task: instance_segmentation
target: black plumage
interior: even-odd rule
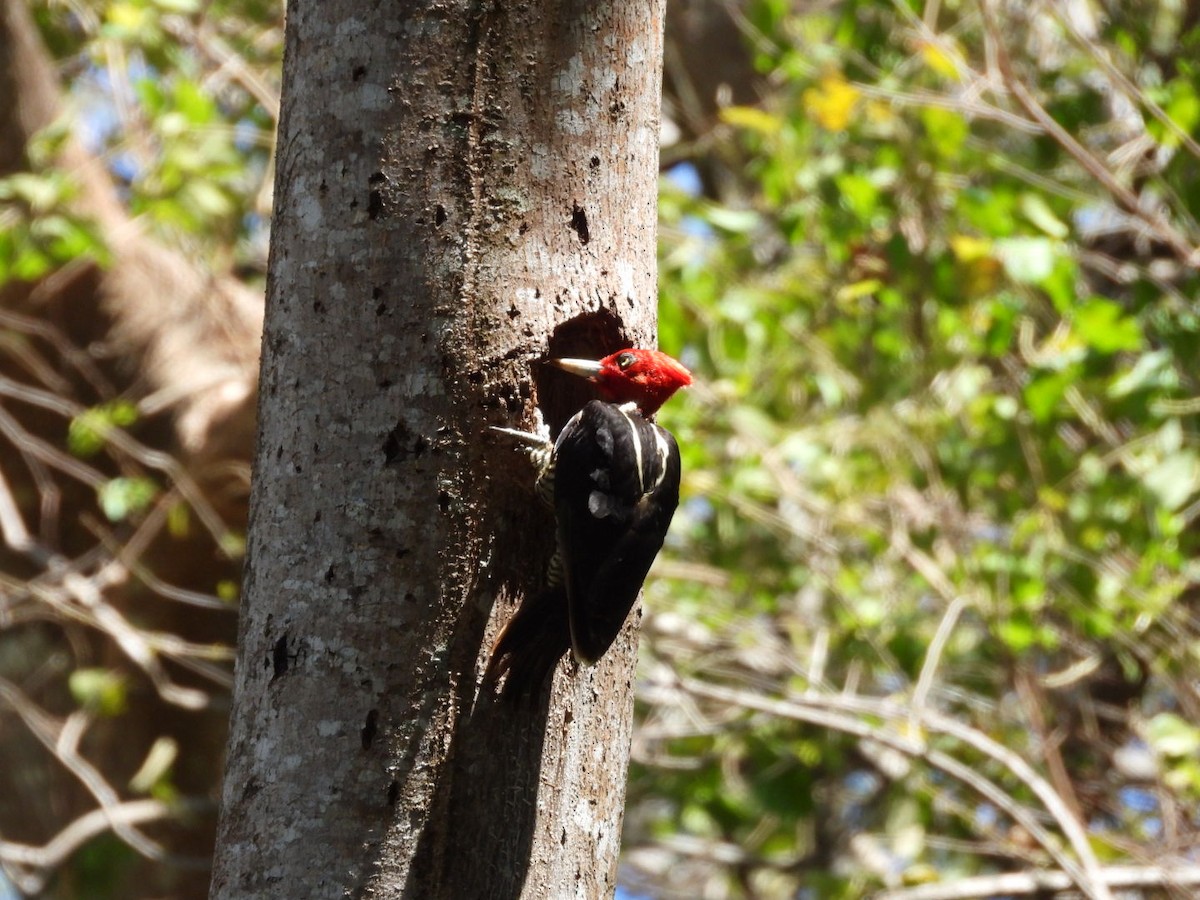
[[[644,418],[635,407],[593,400],[565,426],[556,443],[554,458],[554,501],[558,548],[568,602],[571,643],[576,658],[585,663],[594,663],[610,647],[635,602],[648,571],[661,547],[679,499],[680,466],[678,446],[669,432]]]
[[[570,650],[581,663],[595,663],[611,646],[632,609],[646,576],[663,542],[679,500],[680,456],[673,435],[644,417],[635,405],[592,400],[565,425],[538,480],[538,493],[553,503],[558,551],[549,588],[527,599],[497,639],[489,668],[494,676],[508,673],[506,692],[519,694],[538,690],[563,654]]]

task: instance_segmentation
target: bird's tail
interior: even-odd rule
[[[507,699],[538,698],[558,662],[571,648],[565,587],[557,585],[525,598],[521,606],[501,631],[493,646],[485,681],[495,684],[504,679],[502,694]]]

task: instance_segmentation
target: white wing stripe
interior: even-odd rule
[[[655,438],[657,455],[658,455],[658,476],[654,484],[652,489],[656,490],[662,483],[667,473],[667,460],[669,455],[670,449],[667,443],[664,430],[651,424]]]
[[[631,418],[628,411],[623,406],[617,408],[626,421],[629,427],[633,443],[640,495],[644,495],[646,491],[644,480],[643,463],[643,449],[641,441],[641,433]]]

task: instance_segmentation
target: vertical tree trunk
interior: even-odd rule
[[[260,393],[260,421],[234,710],[213,896],[599,897],[613,893],[631,720],[634,628],[594,670],[560,666],[549,705],[513,706],[478,686],[489,638],[520,597],[540,582],[552,543],[549,519],[530,499],[531,470],[487,424],[528,425],[535,403],[559,420],[583,398],[535,364],[549,352],[580,355],[654,342],[655,216],[662,3],[615,0],[385,4],[362,0],[295,0],[289,5],[275,215]]]

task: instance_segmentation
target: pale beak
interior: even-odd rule
[[[600,362],[586,359],[562,358],[548,361],[553,365],[568,372],[591,380],[596,378],[601,373],[602,369]]]

